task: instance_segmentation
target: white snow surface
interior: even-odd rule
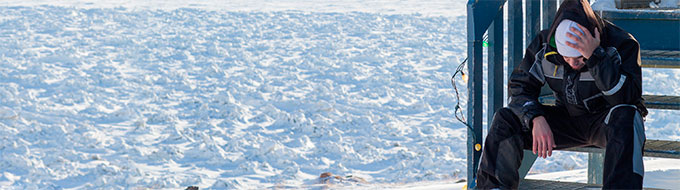
[[[66,1],[9,0],[0,4],[0,189],[169,189],[184,188],[191,185],[216,189],[306,188],[328,188],[317,184],[319,174],[331,171],[334,175],[362,177],[369,184],[340,182],[329,188],[390,188],[417,189],[425,182],[434,187],[458,187],[457,181],[466,177],[466,128],[452,117],[455,100],[450,80],[456,66],[466,57],[465,26],[465,1],[310,1],[238,1],[227,3],[215,1]],[[644,93],[680,95],[680,71],[644,69]],[[677,112],[653,110],[647,121],[648,138],[680,140]],[[551,159],[539,159],[531,172],[538,173],[586,168],[586,154],[556,152]],[[466,101],[465,82],[458,80],[462,101]]]
[[[194,8],[207,10],[256,12],[267,11],[278,11],[297,10],[317,12],[360,12],[390,14],[411,14],[415,13],[430,16],[445,16],[452,17],[466,15],[466,0],[145,0],[141,1],[137,0],[52,0],[48,1],[44,0],[3,0],[0,4],[0,6],[25,6],[56,5],[69,7],[88,8],[108,8],[125,7],[131,9],[160,9],[171,10],[181,8]]]

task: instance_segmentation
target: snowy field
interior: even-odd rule
[[[320,188],[318,176],[326,171],[345,178],[341,180],[331,179],[332,188],[373,188],[430,189],[460,187],[457,181],[466,177],[466,128],[452,117],[455,99],[449,78],[466,55],[465,0],[397,1],[375,0],[363,1],[238,1],[227,3],[212,1],[116,1],[60,0],[55,1],[9,0],[0,4],[0,189],[175,189],[190,186],[219,189]],[[645,94],[680,95],[680,70],[644,69]],[[680,140],[680,127],[677,112],[652,110],[647,120],[647,138]],[[552,158],[538,160],[531,173],[542,173],[575,169],[579,171],[588,166],[586,154],[558,152]],[[459,79],[458,85],[464,93],[466,84]],[[680,173],[680,168],[672,169],[668,173]]]

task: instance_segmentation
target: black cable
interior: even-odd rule
[[[457,120],[466,126],[469,130],[473,131],[472,126],[469,125],[466,121],[466,119],[462,113],[461,109],[460,104],[459,92],[455,83],[455,78],[458,73],[461,73],[465,78],[465,72],[463,71],[464,67],[467,62],[468,58],[465,58],[459,65],[451,78],[451,82],[454,89],[455,94],[456,98],[456,104],[454,108],[454,115]],[[488,34],[483,35],[483,42],[488,40]],[[476,144],[476,139],[475,135],[473,135],[473,139]]]
[[[471,126],[466,122],[466,119],[462,113],[462,110],[460,106],[460,101],[459,92],[455,83],[455,77],[460,73],[464,76],[466,75],[465,74],[463,70],[468,58],[467,58],[459,65],[451,78],[451,82],[454,89],[456,100],[456,104],[454,108],[454,115],[457,120],[466,126],[469,130],[473,130]],[[473,138],[474,142],[477,142],[475,137],[473,134]]]
[[[459,92],[455,83],[455,77],[460,73],[463,75],[465,75],[464,71],[462,71],[463,67],[464,67],[467,60],[467,57],[457,68],[451,79],[451,82],[454,89],[456,99],[456,103],[454,111],[454,115],[458,121],[459,121],[465,125],[468,126],[467,122],[464,120],[466,120],[463,116],[461,112],[460,117],[459,114],[458,114],[461,109],[460,105],[460,101]]]

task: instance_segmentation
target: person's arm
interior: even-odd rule
[[[524,124],[522,129],[529,132],[532,128],[533,118],[544,115],[544,113],[538,100],[538,97],[540,93],[543,82],[531,74],[530,70],[535,60],[535,54],[542,49],[543,41],[543,36],[541,34],[537,35],[525,51],[525,54],[519,66],[514,69],[509,79],[508,86],[510,97],[511,98],[508,106],[523,123]]]
[[[541,39],[545,38],[541,34],[536,36],[525,52],[524,58],[521,63],[513,72],[509,80],[509,92],[511,99],[508,106],[520,119],[523,124],[522,130],[527,131],[531,131],[533,139],[532,140],[533,153],[544,158],[551,156],[552,150],[555,146],[552,131],[544,116],[544,112],[538,100],[541,89],[544,83],[544,79],[541,74],[532,73],[531,69],[534,64],[536,53],[542,49],[543,43]],[[538,67],[534,69],[540,69],[540,65]]]
[[[597,29],[593,36],[585,27],[578,25],[585,33],[581,33],[574,29],[570,30],[579,37],[568,35],[576,44],[566,43],[571,47],[576,49],[587,59],[586,64],[590,73],[595,80],[596,85],[602,92],[606,101],[611,105],[626,104],[635,104],[641,99],[642,87],[640,60],[640,50],[638,42],[631,38],[627,39],[619,39],[623,41],[618,47],[600,47],[600,35]]]
[[[624,42],[618,49],[613,47],[598,47],[586,64],[595,81],[596,86],[601,90],[605,98],[610,105],[627,104],[634,104],[641,98],[642,90],[641,86],[642,84],[640,62],[639,45],[636,41],[629,39]]]

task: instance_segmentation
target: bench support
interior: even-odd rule
[[[603,178],[603,169],[604,153],[594,153],[592,152],[587,154],[589,159],[588,164],[588,169],[587,174],[588,184],[602,184]]]

